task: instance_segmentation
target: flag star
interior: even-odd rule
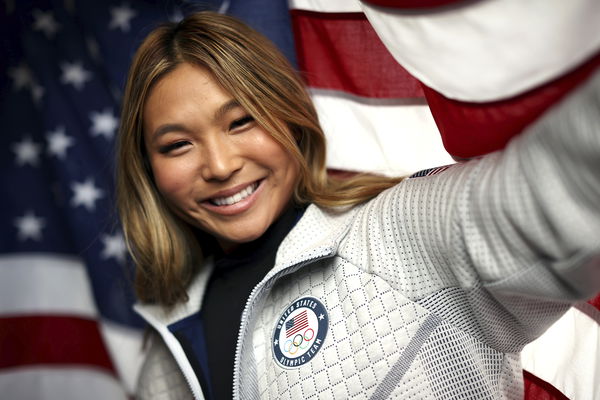
[[[103,235],[102,240],[104,247],[101,255],[103,259],[114,258],[120,263],[123,264],[125,260],[127,250],[123,236],[121,233],[117,233],[113,235]]]
[[[24,241],[28,239],[40,241],[42,237],[42,230],[45,226],[45,222],[44,218],[36,217],[32,211],[28,211],[23,217],[15,218],[14,223],[18,230],[18,234],[17,235],[20,241]]]
[[[62,73],[61,80],[62,84],[70,84],[74,86],[77,90],[81,90],[87,81],[91,80],[91,72],[84,69],[81,62],[70,63],[66,62],[61,64]]]
[[[34,82],[31,86],[31,95],[34,102],[34,103],[39,104],[45,92],[45,89],[40,85]]]
[[[181,21],[184,17],[183,13],[182,12],[178,7],[177,9],[175,9],[169,18],[169,21],[172,22],[177,23]]]
[[[318,316],[319,320],[323,320],[324,318],[324,314],[321,314]]]
[[[41,145],[33,141],[30,137],[26,137],[20,142],[13,144],[12,149],[16,155],[16,161],[17,165],[22,166],[29,164],[32,166],[38,166],[41,149]]]
[[[53,15],[50,11],[46,12],[36,9],[32,13],[35,20],[33,25],[33,29],[38,31],[42,31],[49,39],[53,38],[56,33],[60,28],[60,24],[58,24]]]
[[[278,339],[277,338],[274,342],[274,345],[277,346],[279,342],[278,343]]]
[[[90,114],[90,118],[92,121],[92,125],[91,131],[93,136],[97,136],[101,135],[106,137],[107,139],[111,139],[114,135],[118,125],[118,119],[115,117],[110,109],[107,109],[102,112],[93,112]]]
[[[65,134],[65,129],[63,126],[59,126],[53,131],[47,133],[46,137],[48,144],[48,153],[55,156],[60,159],[64,159],[66,156],[67,149],[74,144],[74,138]]]
[[[231,4],[230,5],[231,1],[229,0],[223,0],[220,7],[219,8],[218,13],[223,14],[227,14]]]
[[[104,192],[100,189],[96,187],[92,179],[88,178],[82,183],[74,183],[70,186],[74,192],[74,196],[72,199],[72,205],[75,207],[82,205],[89,211],[95,210],[95,204],[97,200],[104,196]]]
[[[12,78],[13,82],[14,89],[17,91],[23,88],[30,87],[33,83],[33,79],[31,71],[27,65],[22,64],[17,67],[10,68],[8,71],[9,76]]]
[[[122,32],[127,32],[131,29],[130,23],[132,18],[136,16],[137,12],[124,3],[118,7],[111,7],[110,11],[111,13],[111,20],[109,24],[109,28],[112,29],[120,28]]]
[[[97,61],[101,59],[101,56],[100,47],[98,43],[92,36],[88,36],[87,38],[86,36],[86,45],[92,59],[96,60]]]

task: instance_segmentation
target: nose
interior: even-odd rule
[[[228,179],[241,169],[243,163],[242,159],[239,155],[235,145],[230,142],[226,137],[214,136],[205,146],[205,150],[203,153],[203,161],[201,168],[201,174],[203,179],[207,181],[224,181]]]

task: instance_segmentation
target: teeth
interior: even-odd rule
[[[221,206],[226,205],[231,205],[236,203],[244,199],[249,196],[255,191],[259,184],[255,182],[239,192],[231,196],[227,197],[216,198],[210,199],[213,204]]]

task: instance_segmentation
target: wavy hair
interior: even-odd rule
[[[117,152],[117,204],[126,242],[136,266],[135,283],[137,296],[143,302],[155,302],[168,306],[187,299],[186,288],[204,258],[194,230],[170,210],[154,184],[152,171],[146,156],[143,135],[143,112],[145,103],[154,85],[163,77],[183,62],[208,68],[220,85],[238,101],[273,138],[284,147],[300,166],[300,176],[294,192],[294,201],[298,204],[314,203],[323,207],[352,206],[369,200],[385,189],[397,183],[402,179],[368,175],[358,175],[343,179],[327,175],[325,162],[326,150],[325,136],[319,124],[316,111],[301,79],[285,58],[268,39],[235,18],[217,13],[204,11],[190,15],[178,23],[166,23],[153,30],[145,39],[136,52],[130,68],[123,100]]]

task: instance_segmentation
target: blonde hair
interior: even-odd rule
[[[187,299],[186,288],[202,261],[202,250],[192,229],[169,209],[154,184],[143,141],[143,113],[144,105],[153,87],[160,79],[183,62],[207,68],[222,87],[234,97],[277,142],[281,144],[300,165],[300,176],[294,192],[294,199],[297,204],[314,203],[324,207],[351,206],[368,200],[397,183],[402,179],[367,175],[358,175],[345,179],[328,176],[325,165],[326,143],[315,109],[302,81],[285,58],[270,41],[235,18],[211,12],[200,12],[189,16],[180,22],[161,25],[149,34],[136,52],[129,73],[123,101],[117,159],[117,203],[126,241],[136,266],[135,286],[138,297],[145,302],[152,301],[168,306]]]

